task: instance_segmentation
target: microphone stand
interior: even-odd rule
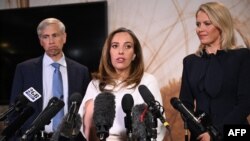
[[[6,141],[6,136],[0,136],[0,141]]]
[[[128,135],[127,141],[133,141],[133,138],[132,131],[129,131],[128,129],[127,133],[127,137]]]
[[[77,123],[76,118],[74,118],[73,123],[72,130],[72,134],[70,136],[70,141],[74,141],[77,136],[79,133],[78,131],[77,133],[76,125],[77,127],[76,123],[77,125],[76,121]]]
[[[7,114],[8,115],[14,110],[15,110],[14,106],[11,106],[9,109],[0,115],[0,121],[2,121],[6,119],[7,118]]]
[[[185,136],[185,141],[188,141],[188,126],[186,120],[184,120],[184,124]]]
[[[157,137],[157,118],[155,117],[153,117],[151,121],[150,119],[150,129],[147,129],[147,132],[149,133],[147,133],[150,140],[151,141],[156,141]]]
[[[99,127],[98,125],[97,132],[97,137],[98,137],[100,141],[106,141],[106,139],[109,135],[109,131],[106,129],[105,125],[100,125]]]
[[[132,127],[131,123],[132,125],[131,116],[128,115],[132,113],[128,113],[124,118],[125,126],[126,129],[127,127],[127,133],[126,131],[127,135],[127,141],[133,141]]]

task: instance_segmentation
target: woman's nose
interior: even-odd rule
[[[120,47],[119,50],[119,54],[123,54],[124,52],[124,51],[123,47]]]

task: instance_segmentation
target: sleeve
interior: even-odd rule
[[[225,118],[222,124],[242,124],[242,122],[246,121],[247,116],[250,114],[250,52],[248,49],[247,51],[247,55],[243,59],[242,64],[240,70],[238,82],[237,103],[238,103]]]
[[[87,101],[92,99],[93,101],[98,94],[99,92],[96,87],[93,80],[91,81],[90,82],[87,88],[86,93],[82,101],[79,109],[79,113],[82,118],[85,112],[85,104]]]
[[[23,89],[23,80],[24,82],[22,75],[23,77],[22,73],[20,64],[19,66],[18,64],[15,71],[14,79],[13,80],[11,94],[10,101],[10,105],[14,104],[15,100],[18,95],[22,93]]]
[[[11,106],[15,104],[15,100],[17,99],[18,95],[22,93],[23,89],[22,91],[23,87],[23,78],[21,70],[21,66],[19,65],[17,65],[15,72],[15,73],[12,86],[11,94],[10,99],[9,106]],[[18,113],[16,112],[9,114],[7,118],[9,119],[7,119],[9,124],[10,123],[18,116]]]
[[[84,80],[83,85],[84,83],[83,87],[83,91],[86,92],[88,85],[89,84],[91,80],[91,76],[89,72],[88,68],[84,67],[83,72],[82,73],[84,74],[84,78],[83,82]]]
[[[183,61],[183,70],[181,80],[181,84],[179,98],[180,100],[187,109],[192,113],[194,113],[194,109],[195,99],[191,89],[189,78],[190,74],[189,76],[188,70],[190,66],[189,67],[189,62],[188,58],[185,58]],[[187,118],[181,114],[183,113],[180,113],[181,117],[184,122],[186,122],[185,127],[186,125],[191,133],[191,138],[195,138],[199,135],[204,131],[204,128],[192,120],[188,120],[184,119]]]
[[[85,121],[83,121],[84,117],[84,116],[86,109],[85,110],[86,106],[85,108],[86,105],[85,105],[88,100],[94,100],[95,98],[99,93],[99,91],[94,83],[96,82],[92,80],[92,82],[91,80],[87,88],[86,93],[82,101],[78,112],[82,120],[82,123]],[[84,136],[85,137],[86,137],[83,131],[83,128],[84,130],[83,124],[82,125],[81,130],[80,130]]]
[[[187,69],[188,65],[187,63],[187,59],[186,57],[183,61],[183,70],[181,80],[181,85],[179,97],[182,102],[187,108],[193,112],[194,110],[194,99],[189,82],[188,74]]]

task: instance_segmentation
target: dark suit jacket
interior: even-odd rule
[[[42,95],[43,93],[43,84],[42,78],[43,80],[42,67],[42,62],[43,56],[36,58],[25,61],[17,65],[15,74],[12,87],[11,102],[12,105],[15,101],[16,97],[20,94],[21,94],[26,90],[32,87],[36,90]],[[68,58],[66,58],[67,67],[68,81],[68,97],[75,92],[81,93],[83,97],[85,94],[86,89],[90,80],[90,74],[87,67],[84,66]],[[43,97],[32,103],[32,107],[36,110],[34,114],[26,122],[22,127],[22,131],[26,131],[26,129],[30,127],[30,125],[41,111],[42,111],[43,103]],[[68,107],[72,104],[68,103]],[[10,117],[10,119],[12,118],[14,117]],[[15,114],[12,115],[15,116]]]
[[[213,125],[218,128],[221,133],[223,132],[223,125],[228,124],[246,124],[247,120],[246,118],[250,113],[250,54],[248,49],[238,49],[236,50],[229,50],[228,52],[222,51],[218,51],[216,55],[209,55],[205,53],[200,57],[193,54],[188,56],[184,58],[183,65],[184,65],[183,69],[182,82],[180,94],[180,99],[184,104],[187,108],[193,110],[195,106],[194,103],[196,100],[196,111],[206,112],[211,118]]]

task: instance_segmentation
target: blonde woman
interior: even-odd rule
[[[200,5],[196,13],[196,32],[200,42],[199,48],[197,52],[184,58],[183,63],[183,71],[180,95],[180,99],[184,104],[188,108],[196,113],[204,112],[208,114],[214,127],[222,134],[224,125],[229,124],[247,124],[247,119],[246,119],[250,112],[250,68],[250,54],[248,49],[244,48],[239,49],[236,45],[233,22],[230,12],[223,4],[216,2],[210,2]],[[191,141],[197,140],[204,141],[219,141],[224,139],[218,138],[214,138],[209,130],[200,134],[195,133],[194,127],[187,121],[191,134]]]

